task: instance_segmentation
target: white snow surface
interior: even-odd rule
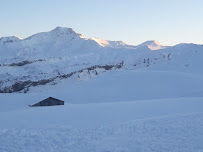
[[[101,152],[106,151],[121,152],[119,151],[132,152],[136,151],[145,152],[151,152],[158,151],[162,152],[203,151],[203,113],[202,109],[203,103],[203,96],[202,77],[181,73],[174,72],[146,71],[129,71],[121,70],[109,72],[90,80],[84,80],[76,82],[71,80],[66,80],[56,85],[47,85],[32,88],[29,93],[25,94],[20,93],[4,94],[0,94],[0,151],[7,152],[37,151],[41,152],[48,151],[76,152],[89,151],[96,151]],[[65,101],[65,106],[47,107],[30,107],[28,106],[44,99],[49,96],[52,96]]]
[[[71,104],[67,102],[65,106],[53,107],[30,108],[26,105],[32,102],[24,98],[31,99],[37,94],[22,95],[18,98],[19,94],[14,94],[7,97],[1,94],[1,99],[4,98],[6,102],[1,103],[1,107],[4,106],[4,112],[0,111],[0,119],[1,123],[0,128],[0,151],[5,152],[9,152],[14,151],[18,152],[27,151],[38,151],[42,152],[47,151],[68,151],[72,152],[79,151],[96,151],[100,152],[107,151],[119,152],[122,151],[131,152],[138,151],[142,152],[163,151],[173,151],[177,152],[186,151],[203,151],[202,141],[203,143],[203,114],[202,110],[203,102],[202,103],[203,97],[161,99],[137,101],[132,101],[90,104]],[[11,106],[11,104],[16,105],[16,109],[5,111],[5,106]],[[24,99],[17,101],[12,99]]]
[[[25,39],[14,37],[5,37],[0,39],[0,89],[11,86],[17,82],[30,81],[36,81],[58,77],[53,81],[44,85],[31,86],[26,94],[22,91],[13,93],[0,93],[0,152],[43,152],[47,151],[54,152],[172,152],[203,152],[203,68],[201,67],[203,63],[203,46],[194,44],[179,44],[175,46],[167,47],[163,46],[156,41],[149,41],[137,46],[128,45],[121,41],[109,41],[96,38],[85,38],[82,34],[78,34],[70,28],[57,27],[49,32],[39,33]],[[30,107],[27,105],[32,105],[50,96],[66,101],[64,106],[40,107]],[[123,66],[119,69],[115,67],[109,70],[104,68],[105,65],[116,65],[118,64]],[[71,77],[60,79],[61,75],[70,73],[75,72]],[[86,69],[94,66],[98,66],[92,70]]]

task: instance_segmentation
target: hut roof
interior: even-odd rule
[[[51,106],[64,105],[64,101],[51,97],[49,97],[33,105],[29,105],[30,107],[43,106]]]

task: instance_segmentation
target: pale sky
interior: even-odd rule
[[[14,35],[25,38],[39,32],[49,31],[58,26],[73,28],[78,33],[84,34],[87,37],[96,37],[108,40],[121,40],[129,44],[138,44],[148,40],[157,40],[164,45],[174,45],[178,43],[192,43],[203,44],[203,0],[0,0],[0,37]]]

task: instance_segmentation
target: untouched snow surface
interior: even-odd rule
[[[29,151],[33,152],[36,151],[42,152],[47,151],[59,151],[64,152],[68,151],[73,152],[81,151],[100,152],[106,151],[121,152],[121,151],[132,152],[136,151],[143,152],[147,152],[158,151],[162,152],[171,151],[178,152],[203,151],[202,141],[203,143],[203,114],[202,110],[203,102],[202,103],[203,97],[199,98],[180,98],[142,101],[121,102],[92,104],[66,104],[65,106],[53,107],[29,108],[27,107],[23,109],[4,112],[0,112],[0,119],[1,123],[0,128],[0,151],[5,152],[10,152],[14,151],[18,152]]]
[[[186,73],[151,71],[125,71],[123,70],[106,73],[91,80],[76,81],[68,80],[57,85],[48,85],[31,89],[30,93],[24,94],[15,93],[9,94],[0,94],[0,151],[5,152],[24,152],[28,151],[33,152],[57,151],[64,152],[68,151],[73,152],[80,152],[84,151],[93,152],[133,152],[137,151],[142,152],[154,152],[158,151],[163,152],[180,152],[203,151],[203,133],[203,91],[201,86],[202,78],[197,75],[191,75]],[[53,96],[66,101],[64,106],[48,107],[28,107],[28,105],[37,102],[49,96]]]

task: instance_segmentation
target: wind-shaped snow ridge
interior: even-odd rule
[[[109,47],[118,48],[127,46],[127,44],[122,41],[115,41],[105,40],[98,38],[93,37],[93,38],[90,39],[93,40],[97,42],[100,46],[105,47]]]
[[[33,46],[33,44],[47,44],[49,45],[57,42],[62,43],[72,43],[73,40],[80,40],[76,42],[79,44],[74,44],[76,43],[73,44],[77,46],[82,45],[88,47],[88,46],[92,47],[92,45],[97,46],[112,48],[120,48],[135,49],[141,47],[147,47],[152,50],[157,50],[166,48],[166,46],[162,46],[158,41],[151,40],[153,41],[147,41],[137,46],[133,45],[129,45],[125,43],[122,41],[116,41],[104,40],[100,38],[94,38],[96,37],[90,38],[85,38],[82,34],[78,33],[77,33],[71,28],[57,26],[56,28],[52,30],[47,32],[43,32],[35,34],[25,39],[21,39],[21,38],[15,36],[9,37],[2,37],[0,40],[0,44],[2,44],[10,42],[16,42],[22,40],[24,44],[22,45],[24,46],[29,44],[30,46],[26,47],[29,48]],[[26,40],[26,44],[25,42]]]

